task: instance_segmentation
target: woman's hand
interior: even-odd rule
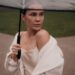
[[[18,61],[17,54],[18,54],[18,50],[22,49],[20,48],[22,47],[18,44],[14,45],[13,45],[11,49],[12,50],[12,54],[11,52],[10,56],[14,61]]]

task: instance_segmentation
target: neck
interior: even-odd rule
[[[30,36],[35,36],[38,31],[36,30],[27,29],[29,37]]]

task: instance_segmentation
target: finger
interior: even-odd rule
[[[13,45],[13,47],[21,48],[22,47],[18,44],[14,44],[16,45]]]
[[[16,50],[21,48],[20,45],[13,45],[11,49],[13,50],[16,49]]]
[[[16,54],[12,53],[11,56],[11,58],[15,60],[16,62],[17,60]]]
[[[19,52],[17,51],[21,49],[14,49],[13,47],[12,52],[14,52],[16,54]]]
[[[22,48],[20,48],[12,47],[12,50],[18,50]]]

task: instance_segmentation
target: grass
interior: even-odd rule
[[[46,12],[46,15],[44,24],[44,28],[48,30],[50,34],[51,34],[56,37],[69,36],[74,36],[75,34],[75,12]],[[1,33],[5,33],[8,34],[13,35],[18,31],[18,27],[19,15],[19,11],[17,10],[10,10],[12,9],[8,10],[10,9],[0,8],[0,31]],[[22,22],[21,30],[24,30],[26,28],[24,24]]]

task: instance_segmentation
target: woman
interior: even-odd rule
[[[20,75],[62,75],[63,70],[63,66],[64,62],[63,55],[60,48],[58,47],[57,42],[46,30],[42,28],[44,20],[44,10],[36,10],[38,9],[42,9],[42,7],[41,6],[37,4],[32,4],[34,5],[30,5],[29,8],[32,9],[36,9],[34,10],[25,10],[22,14],[22,20],[26,23],[27,29],[27,31],[23,31],[20,33],[21,37],[21,41],[20,39],[21,44],[20,45],[16,43],[17,39],[17,34],[16,34],[12,44],[11,44],[10,48],[10,52],[8,54],[7,52],[5,63],[5,68],[9,71],[13,72],[17,75],[17,74]],[[18,60],[16,56],[17,52],[20,48],[21,50],[21,58]]]

